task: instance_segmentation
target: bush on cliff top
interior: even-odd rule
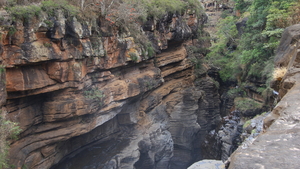
[[[31,6],[34,2],[35,4],[39,3],[43,3],[43,5],[47,4],[46,7],[49,7],[50,11],[54,7],[58,7],[63,8],[71,12],[75,11],[71,8],[75,6],[83,12],[87,12],[93,10],[104,16],[109,14],[116,10],[120,5],[125,4],[130,4],[129,9],[134,8],[143,8],[146,13],[145,14],[149,17],[161,17],[165,14],[169,12],[174,13],[178,12],[181,13],[188,9],[194,10],[199,14],[202,7],[198,0],[122,0],[124,1],[116,0],[103,0],[99,1],[91,0],[45,0],[47,1],[41,0],[1,0],[0,3],[1,6],[6,6],[11,7],[21,5],[27,5]],[[132,13],[127,13],[128,18],[129,16]]]
[[[18,19],[22,20],[31,18],[35,16],[39,16],[41,12],[41,11],[45,11],[49,16],[55,16],[56,10],[60,9],[64,11],[65,16],[72,16],[76,15],[79,11],[78,10],[75,6],[69,5],[67,1],[63,0],[55,1],[57,0],[46,0],[41,3],[41,5],[36,4],[26,5],[27,6],[21,5],[17,5],[14,3],[9,4],[6,8],[6,9],[12,16],[14,20]]]

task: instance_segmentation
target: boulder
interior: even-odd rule
[[[186,169],[225,169],[225,165],[222,161],[214,160],[202,160],[200,161],[195,163]]]

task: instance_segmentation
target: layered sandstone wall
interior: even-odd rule
[[[206,17],[196,18],[194,14],[181,16],[177,15],[169,15],[158,21],[148,21],[144,32],[150,39],[158,54],[150,55],[134,41],[128,32],[120,32],[117,27],[100,18],[93,25],[86,22],[80,22],[75,18],[66,18],[59,10],[56,17],[52,18],[52,26],[44,23],[46,16],[12,23],[8,20],[4,20],[5,24],[16,28],[16,32],[11,34],[3,28],[1,42],[1,64],[6,68],[2,78],[7,84],[1,83],[1,101],[3,105],[2,110],[11,121],[18,122],[22,130],[18,140],[11,142],[9,161],[18,168],[24,166],[31,169],[48,168],[67,158],[76,157],[80,152],[96,143],[102,147],[99,158],[92,164],[101,168],[169,168],[176,169],[183,168],[195,161],[194,155],[201,157],[199,138],[204,137],[206,130],[211,130],[220,118],[219,111],[219,97],[217,87],[212,78],[207,75],[194,84],[193,65],[189,58],[185,46],[192,43],[191,39]],[[76,166],[80,168],[79,164],[72,162],[66,166]],[[65,168],[63,163],[53,168]],[[135,54],[137,58],[130,57],[130,52]]]

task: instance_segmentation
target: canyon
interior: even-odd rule
[[[140,33],[147,38],[147,43],[141,41],[146,39],[137,39],[133,32],[121,29],[106,19],[100,17],[88,22],[76,17],[67,17],[60,9],[53,18],[44,13],[39,17],[34,17],[30,19],[13,21],[6,11],[0,11],[4,17],[1,21],[0,61],[2,66],[0,73],[0,98],[1,114],[11,121],[18,123],[22,131],[16,140],[10,140],[9,163],[15,168],[46,169],[88,169],[92,168],[111,169],[185,169],[197,161],[204,159],[216,159],[226,161],[230,169],[251,168],[298,168],[297,155],[300,148],[297,141],[299,137],[299,100],[297,96],[299,92],[299,25],[288,27],[285,31],[275,58],[276,67],[288,69],[283,78],[273,81],[272,88],[279,92],[280,101],[270,114],[264,114],[263,132],[246,146],[242,145],[234,152],[241,142],[240,138],[243,122],[239,111],[235,111],[233,99],[226,96],[220,79],[217,68],[201,62],[210,44],[209,33],[215,31],[216,18],[222,13],[210,5],[206,5],[211,21],[211,29],[203,30],[203,26],[207,21],[207,16],[203,11],[197,15],[193,10],[180,14],[168,14],[160,19],[149,18],[141,27]],[[257,100],[262,101],[261,96],[250,93]]]
[[[48,19],[47,14],[22,21],[11,22],[10,18],[4,11],[6,18],[2,21],[2,25],[13,25],[14,33],[10,33],[10,29],[2,30],[1,53],[1,63],[6,71],[2,71],[1,96],[2,113],[10,120],[18,123],[22,131],[17,140],[11,141],[9,162],[17,168],[25,167],[30,169],[47,168],[69,168],[64,166],[64,160],[75,156],[93,145],[97,145],[102,152],[94,164],[98,168],[186,168],[193,162],[202,158],[200,142],[204,140],[205,134],[216,127],[221,119],[219,112],[220,104],[217,82],[209,74],[208,68],[202,73],[200,78],[195,78],[193,62],[196,58],[190,55],[187,47],[197,42],[193,38],[201,24],[205,22],[207,16],[203,14],[200,18],[193,14],[177,15],[173,14],[167,15],[161,20],[148,20],[143,28],[145,33],[153,45],[155,53],[140,46],[128,32],[122,32],[107,20],[100,18],[92,24],[87,22],[78,21],[76,17],[66,18],[62,11],[57,10],[57,17]],[[76,159],[73,164],[66,164],[71,168],[83,168]],[[199,45],[207,47],[211,44],[207,41]]]

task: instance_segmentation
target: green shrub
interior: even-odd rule
[[[238,97],[234,99],[234,103],[237,110],[244,111],[252,109],[261,108],[262,108],[263,104],[254,100],[250,98],[246,98]]]
[[[129,55],[131,59],[133,62],[137,62],[138,61],[138,57],[136,53],[134,52],[129,52]]]
[[[64,0],[50,0],[42,1],[41,6],[35,5],[37,4],[23,5],[16,5],[21,3],[11,0],[8,4],[6,8],[6,10],[10,13],[14,20],[18,19],[22,20],[31,18],[35,16],[39,16],[42,10],[46,12],[49,16],[55,16],[56,13],[58,9],[62,9],[66,17],[67,16],[74,16],[78,14],[79,10],[75,6],[71,5],[69,5],[68,1]]]
[[[105,95],[103,91],[98,89],[92,89],[84,91],[84,96],[88,99],[94,100],[98,101],[100,106],[102,106],[103,102],[103,97],[104,99]]]
[[[215,66],[220,68],[220,75],[222,80],[224,81],[237,79],[239,81],[246,81],[252,79],[263,81],[270,82],[271,73],[273,65],[270,61],[274,57],[274,52],[279,43],[283,29],[299,20],[299,5],[300,0],[289,0],[285,1],[279,0],[235,0],[235,9],[247,13],[248,20],[245,27],[243,29],[243,34],[238,36],[235,24],[240,19],[230,15],[229,13],[226,13],[227,17],[221,19],[218,25],[218,30],[215,43],[213,43],[206,61]]]
[[[150,90],[155,87],[155,81],[151,80],[146,82],[146,86],[147,90]]]
[[[217,81],[213,79],[212,80],[212,81],[217,89],[221,88],[220,87],[220,83]]]
[[[218,38],[217,39],[215,43],[212,43],[212,48],[211,46],[210,51],[207,56],[206,59],[208,63],[216,67],[220,68],[220,76],[223,81],[231,80],[235,78],[237,74],[240,70],[240,59],[235,58],[239,55],[235,52],[235,46],[237,46],[237,41],[238,33],[235,24],[237,20],[238,19],[232,16],[229,16],[224,19],[221,20],[218,24],[218,30],[216,34]]]
[[[12,26],[8,28],[8,35],[11,36],[17,32],[17,29],[13,26]]]
[[[145,6],[147,10],[148,16],[153,17],[159,18],[169,12],[173,13],[178,12],[182,13],[184,8],[185,8],[185,4],[183,1],[179,0],[142,0],[142,1]]]
[[[74,16],[78,14],[79,13],[79,9],[78,8],[74,6],[69,4],[68,1],[64,0],[54,0],[56,1],[50,0],[45,0],[47,1],[43,1],[42,4],[41,8],[49,15],[54,17],[58,9],[62,9],[66,17],[67,16]]]
[[[102,90],[94,89],[90,89],[92,90],[88,90],[84,92],[85,97],[89,99],[96,99],[105,97],[105,96]]]
[[[231,89],[227,91],[227,95],[232,98],[240,96],[245,96],[246,94],[244,90],[242,88],[238,87],[239,88],[231,88]]]
[[[154,48],[153,47],[151,43],[147,46],[147,52],[149,57],[153,57],[155,54]]]
[[[247,11],[247,10],[251,4],[251,1],[245,0],[234,0],[235,2],[235,10],[238,10],[243,13],[243,12]]]
[[[22,131],[21,130],[17,123],[15,123],[5,119],[1,114],[0,116],[0,168],[5,168],[9,167],[8,161],[7,157],[9,148],[9,144],[8,140],[12,140],[17,139],[18,134]]]
[[[249,120],[248,120],[244,123],[243,127],[244,129],[248,127],[251,123],[251,119]]]
[[[141,0],[142,3],[147,12],[147,16],[149,17],[160,18],[164,15],[168,13],[182,13],[188,10],[190,10],[190,12],[195,12],[196,14],[200,14],[203,9],[199,1],[197,0],[184,0],[186,1],[178,0]]]
[[[41,11],[41,7],[40,7],[36,5],[21,6],[17,5],[18,6],[7,7],[6,10],[10,13],[13,18],[13,20],[20,19],[20,20],[27,19],[31,18],[35,16],[39,16],[39,15]]]
[[[254,128],[251,132],[252,135],[256,134],[257,132],[256,128],[255,130]]]
[[[47,42],[46,42],[42,44],[44,45],[44,46],[48,48],[52,47],[52,44]]]
[[[203,9],[202,5],[201,5],[199,0],[185,0],[186,3],[185,8],[190,10],[195,11],[196,15],[198,15],[198,16],[202,13],[204,9]]]
[[[45,20],[44,23],[49,27],[53,27],[54,23],[50,20]]]

